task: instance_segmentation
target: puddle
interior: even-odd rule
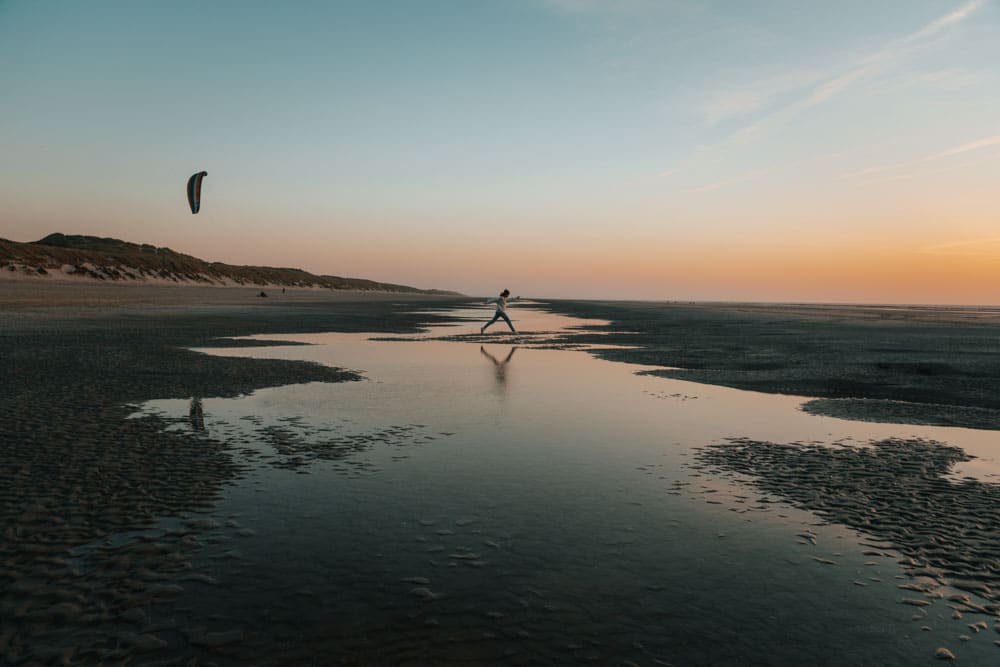
[[[898,588],[914,581],[913,565],[875,533],[816,515],[802,498],[772,485],[755,485],[750,468],[721,470],[699,458],[706,446],[739,440],[804,446],[869,447],[886,438],[939,441],[979,457],[959,464],[947,479],[969,476],[991,487],[999,478],[994,436],[987,431],[844,421],[801,412],[802,397],[766,395],[639,374],[644,368],[596,359],[583,351],[545,348],[554,333],[593,323],[530,309],[509,309],[521,334],[477,334],[492,309],[456,311],[456,322],[412,337],[372,340],[363,334],[282,335],[257,340],[281,340],[309,345],[204,349],[225,356],[304,360],[362,372],[363,381],[268,388],[237,399],[147,402],[141,410],[169,418],[177,428],[228,442],[249,473],[228,489],[212,513],[218,523],[240,530],[220,536],[193,559],[213,585],[189,584],[175,605],[214,633],[242,631],[241,639],[216,648],[215,660],[264,664],[329,657],[384,662],[580,662],[608,664],[910,664],[931,659],[939,646],[970,662],[1000,656],[988,613],[957,620],[947,593],[970,594],[972,604],[988,603],[973,592],[939,585],[920,590]],[[979,637],[969,624],[988,619],[990,632]],[[983,507],[982,522],[995,522],[997,507]]]

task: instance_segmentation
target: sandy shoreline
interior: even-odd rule
[[[609,360],[664,367],[654,375],[763,392],[818,397],[805,408],[817,414],[859,420],[1000,429],[1000,392],[994,380],[1000,373],[997,343],[1000,339],[1000,310],[994,308],[837,306],[789,304],[698,304],[552,301],[552,308],[565,314],[610,320],[612,325],[597,332],[575,336],[576,342],[616,344],[633,348],[596,350],[596,355]]]
[[[450,298],[432,295],[369,291],[333,290],[322,288],[289,288],[283,293],[281,287],[169,285],[155,285],[136,283],[65,282],[23,281],[0,280],[0,308],[51,307],[55,308],[68,306],[89,307],[142,304],[178,306],[217,305],[266,305],[271,297],[286,303],[401,300],[438,300]],[[269,295],[267,299],[258,297],[262,291]]]
[[[0,299],[0,371],[11,380],[0,386],[0,417],[7,433],[0,454],[0,565],[0,662],[116,663],[143,656],[190,659],[194,655],[212,656],[243,639],[238,628],[187,627],[182,619],[160,620],[151,610],[173,599],[188,582],[211,586],[211,578],[192,569],[193,554],[214,529],[238,534],[239,523],[222,526],[205,515],[225,487],[244,474],[240,464],[226,452],[232,444],[207,437],[192,439],[153,415],[130,420],[134,405],[149,400],[234,396],[261,388],[312,381],[343,382],[358,378],[354,372],[303,362],[206,356],[186,349],[224,344],[220,337],[324,331],[414,333],[426,324],[448,320],[445,310],[471,300],[420,295],[291,291],[262,300],[248,289],[103,285],[69,286],[25,284],[6,286]],[[924,365],[957,349],[970,350],[966,359],[948,361],[977,384],[970,370],[991,354],[994,322],[972,325],[926,321],[927,313],[917,313],[902,325],[862,323],[835,309],[804,317],[780,308],[687,307],[662,311],[649,304],[586,304],[561,302],[555,309],[613,320],[610,336],[582,333],[579,340],[646,344],[641,350],[599,350],[599,356],[640,363],[688,362],[688,371],[663,371],[663,375],[779,390],[835,379],[836,364],[809,364],[809,344],[851,350],[856,358],[880,352],[864,342],[889,326],[922,343],[880,353]],[[743,443],[742,448],[714,450],[706,464],[760,476],[762,487],[775,494],[781,487],[802,495],[791,500],[822,514],[824,507],[811,504],[809,477],[792,470],[801,454],[766,444]],[[968,543],[980,559],[961,572],[972,579],[994,560],[995,509],[976,500],[958,516],[989,524],[942,546],[937,536],[965,529],[949,519],[947,503],[929,507],[942,519],[909,544],[913,554]],[[801,342],[790,345],[769,344],[766,368],[749,369],[733,364],[761,352],[752,341],[779,330]],[[829,512],[850,526],[873,520],[866,505],[847,504]],[[820,450],[805,450],[808,475],[828,469]],[[950,374],[930,374],[922,391],[935,391],[935,380],[955,397]],[[757,471],[748,455],[771,455],[780,465]],[[936,469],[904,490],[933,489],[939,473]],[[891,523],[885,536],[906,535],[906,524]],[[849,500],[856,487],[845,483],[835,493]],[[870,377],[872,385],[900,377],[900,370],[894,374]],[[985,401],[996,401],[992,383],[986,380]],[[888,475],[895,458],[877,470]],[[954,565],[939,553],[938,565]]]
[[[175,580],[190,575],[190,555],[209,523],[200,513],[211,507],[223,487],[241,475],[241,467],[226,450],[231,444],[207,438],[193,440],[165,428],[170,425],[154,417],[128,419],[134,405],[148,399],[234,396],[264,387],[313,381],[339,382],[357,379],[356,373],[309,363],[210,357],[185,348],[219,345],[218,337],[267,332],[343,329],[361,331],[412,332],[436,316],[407,314],[395,304],[404,302],[432,308],[434,299],[396,294],[286,292],[285,298],[257,298],[252,291],[226,288],[21,285],[4,284],[0,321],[0,370],[7,381],[0,385],[0,417],[5,429],[0,453],[0,618],[0,663],[13,664],[35,660],[73,664],[116,663],[165,647],[164,628],[151,630],[145,608],[171,599],[177,592]],[[195,647],[216,645],[234,638],[194,633],[184,642]],[[169,519],[170,529],[145,532]]]

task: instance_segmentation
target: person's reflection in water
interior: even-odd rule
[[[502,361],[489,352],[481,345],[480,350],[482,354],[492,361],[495,367],[495,373],[496,387],[499,393],[506,394],[507,382],[506,368],[517,348],[516,346],[512,347],[507,355]]]
[[[189,415],[189,419],[192,430],[197,432],[201,432],[205,431],[204,417],[202,403],[201,399],[197,397],[192,397],[190,402]]]

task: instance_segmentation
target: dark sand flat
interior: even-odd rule
[[[184,619],[156,620],[152,607],[175,598],[186,581],[210,583],[205,574],[192,569],[192,554],[218,523],[204,516],[227,486],[241,477],[244,464],[230,454],[230,443],[208,437],[193,439],[156,415],[130,419],[134,405],[151,399],[229,397],[268,387],[309,382],[348,382],[359,378],[355,372],[305,362],[207,356],[186,348],[232,345],[227,336],[335,331],[402,334],[449,319],[447,310],[472,300],[411,295],[298,291],[258,298],[254,289],[19,283],[0,289],[0,365],[5,381],[0,389],[0,513],[3,529],[0,551],[0,664],[109,664],[178,657],[167,649],[177,641],[212,652],[243,640],[239,630],[211,632],[185,626]],[[909,406],[924,423],[961,423],[962,415],[975,413],[984,421],[966,424],[996,428],[991,412],[1000,408],[993,382],[1000,368],[994,349],[1000,322],[997,312],[780,306],[688,305],[553,302],[556,311],[613,322],[609,327],[570,336],[575,342],[636,344],[637,349],[599,349],[597,355],[620,361],[681,368],[656,372],[666,376],[762,391],[808,395],[838,400]],[[918,471],[904,480],[905,494],[923,496],[938,488],[940,472],[961,455],[935,446],[915,453],[890,442],[882,458],[829,455],[825,450],[780,447],[767,443],[734,443],[735,447],[707,449],[703,465],[758,476],[761,488],[836,522],[872,532],[950,575],[959,574],[973,594],[995,583],[995,492],[969,483],[957,492],[902,510],[889,483],[870,485],[851,470],[891,479],[901,460]],[[932,518],[915,536],[908,521],[885,521],[885,515],[906,513]],[[810,491],[822,481],[841,504],[817,503]],[[832,482],[823,475],[833,465],[848,471]],[[875,500],[861,503],[859,490]]]
[[[818,397],[803,407],[810,412],[849,419],[993,429],[1000,426],[1000,309],[983,307],[861,306],[778,304],[691,304],[632,302],[549,302],[556,311],[581,317],[611,320],[611,325],[573,338],[576,342],[613,343],[634,348],[595,350],[604,359],[662,367],[655,375],[756,391]]]
[[[313,381],[342,382],[358,379],[356,373],[309,363],[211,357],[184,348],[218,345],[221,337],[267,332],[346,331],[412,332],[437,319],[432,310],[455,301],[410,295],[300,291],[260,298],[250,289],[4,283],[0,295],[0,419],[2,430],[0,452],[0,664],[118,664],[163,647],[164,642],[149,633],[144,608],[177,593],[164,579],[182,577],[190,569],[189,554],[203,525],[197,513],[211,506],[223,486],[241,475],[240,465],[227,452],[228,444],[207,438],[193,440],[165,429],[170,425],[154,417],[127,419],[136,403],[155,398],[235,396],[265,387]],[[173,516],[175,528],[154,538],[123,538]],[[407,314],[418,305],[424,315]]]

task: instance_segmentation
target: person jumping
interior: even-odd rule
[[[492,319],[481,327],[480,333],[483,334],[487,328],[501,318],[505,320],[510,329],[513,333],[517,332],[506,312],[507,299],[510,293],[508,289],[504,289],[498,297],[487,299],[487,303],[496,303],[496,310]],[[517,297],[514,300],[521,298]]]

